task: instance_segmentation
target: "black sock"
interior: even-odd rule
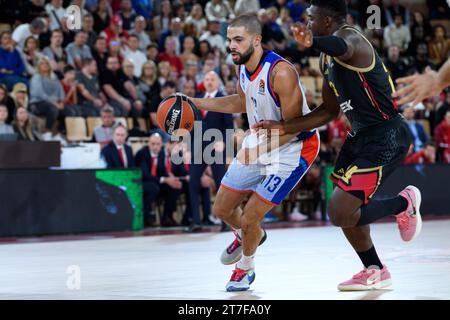
[[[374,246],[372,246],[369,250],[362,252],[357,252],[358,255],[362,262],[366,269],[370,266],[378,266],[382,270],[383,266],[378,256]]]
[[[360,219],[356,225],[359,226],[367,225],[384,217],[398,214],[406,210],[408,203],[406,199],[402,196],[398,196],[390,199],[380,200],[371,200],[368,204],[361,207],[361,214]]]

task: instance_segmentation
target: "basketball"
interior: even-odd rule
[[[178,95],[171,95],[163,100],[158,107],[157,114],[157,121],[160,128],[170,135],[176,134],[175,130],[183,129],[189,131],[193,129],[195,120],[198,119],[198,110],[194,104],[186,96]]]

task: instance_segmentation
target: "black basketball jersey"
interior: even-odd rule
[[[351,123],[354,134],[355,133],[394,118],[398,114],[396,100],[392,99],[391,94],[395,91],[395,87],[388,71],[384,65],[381,59],[370,43],[358,30],[348,26],[344,26],[345,29],[351,29],[360,34],[370,45],[374,53],[372,62],[370,66],[366,68],[359,68],[351,66],[340,60],[322,53],[320,60],[320,64],[324,77],[334,92],[342,110]]]

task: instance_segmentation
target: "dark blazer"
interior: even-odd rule
[[[107,164],[108,169],[109,168],[123,168],[123,166],[121,162],[118,150],[116,146],[112,141],[111,143],[106,146],[101,152],[102,157],[103,157]],[[127,158],[128,168],[135,167],[135,163],[131,147],[127,145],[124,145],[126,156]]]
[[[414,126],[416,130],[419,140],[424,144],[428,141],[428,137],[423,127],[419,122],[415,122]],[[415,137],[412,132],[408,124],[408,128],[412,137],[413,137],[413,144],[415,141]]]
[[[169,176],[168,171],[166,167],[166,153],[163,148],[158,155],[157,168],[155,177],[151,175],[152,166],[151,155],[148,146],[144,146],[143,148],[138,151],[135,157],[136,166],[140,166],[143,174],[143,181],[150,181],[155,183],[159,183],[160,177],[165,177]],[[172,173],[176,176],[180,177],[187,176],[188,174],[183,164],[176,165],[172,161]]]

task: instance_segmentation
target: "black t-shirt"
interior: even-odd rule
[[[159,105],[163,99],[162,99],[160,95],[159,94],[155,96],[151,99],[149,106],[149,112],[152,113],[156,113]]]
[[[77,72],[76,77],[77,82],[80,84],[84,85],[85,89],[93,96],[97,98],[101,97],[100,96],[100,90],[98,80],[97,78],[93,76],[94,77],[89,78],[81,72]],[[87,100],[80,94],[78,94],[78,98],[80,102],[83,102]]]
[[[107,84],[111,85],[118,93],[119,94],[124,97],[130,97],[128,92],[125,87],[124,84],[128,79],[125,75],[122,70],[119,70],[115,73],[109,70],[105,70],[100,76],[100,83],[102,87]]]

